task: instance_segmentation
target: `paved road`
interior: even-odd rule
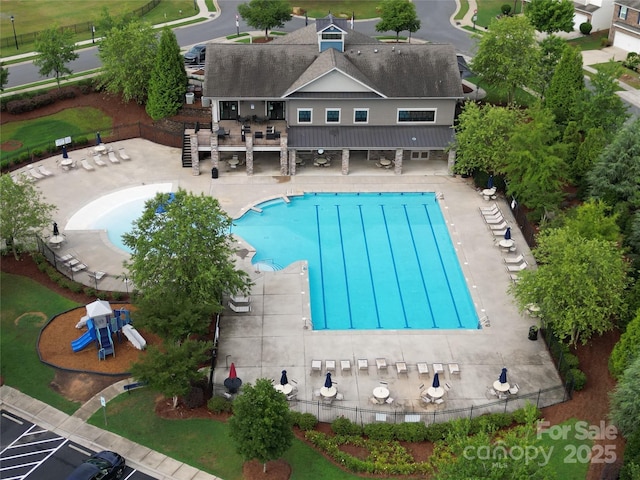
[[[0,414],[0,478],[4,478],[16,480],[63,480],[79,465],[94,452],[65,438],[3,410]],[[155,478],[135,470],[127,466],[123,478],[130,480],[152,480]]]
[[[439,43],[452,43],[461,54],[469,55],[472,50],[474,43],[469,34],[451,25],[450,18],[456,8],[455,0],[415,0],[418,15],[422,20],[422,28],[412,36],[416,38]],[[204,22],[174,29],[179,45],[183,47],[230,35],[236,32],[235,17],[238,5],[245,2],[241,0],[219,0],[220,12],[217,18]],[[42,80],[36,67],[29,60],[21,63],[8,66],[10,74],[6,88],[10,88]],[[79,58],[67,65],[75,73],[81,72],[98,68],[101,64],[97,56],[97,46],[78,51]],[[378,20],[356,21],[355,29],[372,36],[376,34],[375,25]],[[305,25],[305,19],[295,17],[280,30],[289,32],[299,29]],[[240,31],[254,30],[240,19]]]

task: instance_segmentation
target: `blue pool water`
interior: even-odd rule
[[[287,203],[279,199],[258,205],[261,212],[250,210],[234,222],[232,232],[241,237],[256,249],[255,263],[261,262],[283,267],[300,260],[308,260],[313,329],[475,329],[478,325],[477,316],[439,205],[434,193],[395,193],[325,194],[319,193],[293,197]]]
[[[132,253],[130,248],[124,245],[122,239],[123,234],[131,232],[133,228],[132,223],[140,217],[144,211],[145,203],[152,197],[135,199],[125,203],[97,218],[93,221],[92,228],[97,229],[105,229],[110,242],[118,248],[128,253]]]

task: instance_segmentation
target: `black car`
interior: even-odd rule
[[[121,479],[124,473],[125,467],[125,459],[120,455],[111,451],[101,451],[93,455],[74,470],[67,478],[67,480],[104,480]]]
[[[199,44],[194,46],[184,55],[184,59],[185,63],[190,64],[198,65],[199,64],[203,64],[205,60],[206,49],[206,45],[202,44]]]

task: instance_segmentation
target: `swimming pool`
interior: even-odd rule
[[[133,221],[138,219],[142,214],[146,201],[152,198],[159,192],[167,193],[172,191],[172,183],[155,184],[132,187],[105,195],[89,203],[74,214],[65,227],[65,230],[106,230],[110,242],[124,252],[131,253],[131,250],[122,243],[122,235],[131,231]]]
[[[253,262],[283,267],[298,260],[308,260],[311,295],[311,315],[314,329],[478,329],[477,315],[436,197],[434,193],[416,193],[361,193],[357,194],[315,193],[292,197],[289,203],[279,199],[263,203],[233,222],[232,232],[241,237],[257,250]]]

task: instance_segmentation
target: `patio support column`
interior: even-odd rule
[[[281,135],[280,140],[280,174],[285,177],[288,173],[288,162],[287,139],[287,135]],[[294,175],[295,173],[295,161],[294,163]]]
[[[448,171],[449,175],[454,176],[455,176],[454,171],[456,152],[454,149],[450,149],[448,153]]]
[[[341,162],[342,174],[344,175],[348,175],[349,173],[349,165],[350,153],[349,149],[345,148],[343,150],[342,148]]]
[[[189,136],[190,143],[190,147],[192,162],[192,176],[199,176],[200,174],[199,158],[198,151],[198,141],[197,134],[194,129]]]
[[[212,166],[214,168],[219,168],[219,155],[218,142],[219,140],[217,134],[217,130],[213,131],[216,127],[220,128],[218,124],[212,124],[212,133],[210,137],[211,152]]]
[[[253,145],[253,135],[246,135],[246,171],[247,175],[252,176],[254,172]]]
[[[292,149],[289,153],[289,173],[292,177],[296,174],[296,165],[297,151]]]
[[[397,149],[395,153],[395,157],[394,162],[395,162],[394,173],[398,175],[402,174],[403,153],[403,149]]]

